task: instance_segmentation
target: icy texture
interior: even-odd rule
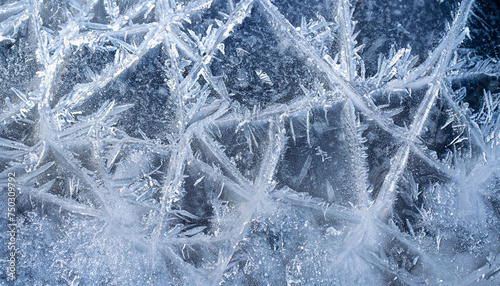
[[[7,261],[7,174],[15,171],[18,182],[18,246],[17,285],[500,285],[500,102],[498,48],[498,9],[478,6],[472,0],[450,1],[291,0],[126,0],[67,0],[27,1],[5,1],[0,7],[0,156],[2,265]],[[6,278],[2,267],[2,285]]]

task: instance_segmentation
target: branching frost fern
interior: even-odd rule
[[[459,285],[500,283],[499,180],[500,138],[498,78],[500,71],[498,60],[476,56],[460,46],[473,36],[467,25],[477,9],[472,0],[440,4],[455,8],[450,22],[430,52],[419,56],[410,46],[387,45],[386,51],[368,61],[370,47],[358,37],[364,27],[355,23],[355,8],[364,1],[333,0],[310,2],[258,0],[172,0],[114,1],[110,0],[22,1],[8,1],[0,7],[1,93],[0,135],[1,185],[7,186],[7,173],[15,171],[18,181],[19,251],[17,285]]]

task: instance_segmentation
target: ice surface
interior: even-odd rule
[[[0,239],[1,285],[29,285],[500,285],[500,77],[498,24],[500,12],[496,4],[483,1],[262,0],[70,0],[18,1],[0,3]],[[9,243],[13,221],[15,225],[15,275],[9,267]],[[15,212],[7,202],[14,172],[16,193]]]

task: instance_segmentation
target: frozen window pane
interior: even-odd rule
[[[0,284],[27,285],[500,285],[500,68],[499,7],[493,1],[418,0],[384,1],[360,0],[56,0],[10,1],[0,3],[0,264]]]

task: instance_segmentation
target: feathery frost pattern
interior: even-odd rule
[[[8,173],[16,173],[17,258],[15,285],[500,285],[500,64],[497,57],[480,52],[478,38],[497,30],[474,0],[446,1],[250,0],[35,0],[5,1],[0,7],[0,155],[1,213],[7,213]],[[2,265],[7,265],[8,217],[2,214]],[[386,15],[394,27],[381,27]],[[7,274],[2,270],[0,280],[7,281]]]

